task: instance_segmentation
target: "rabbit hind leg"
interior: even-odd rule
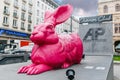
[[[62,64],[64,65],[61,66],[61,68],[69,68],[67,67],[71,66],[71,64],[66,62]]]

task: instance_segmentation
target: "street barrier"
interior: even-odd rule
[[[29,55],[27,54],[0,54],[0,65],[7,64],[15,63],[26,62],[28,59]]]

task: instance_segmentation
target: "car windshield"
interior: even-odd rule
[[[120,43],[114,48],[119,49],[120,49]]]

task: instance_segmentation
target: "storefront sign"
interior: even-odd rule
[[[112,15],[110,14],[108,15],[104,15],[91,17],[87,17],[81,18],[79,19],[80,23],[80,24],[85,23],[99,23],[107,21],[112,21]]]
[[[0,35],[4,34],[11,35],[24,37],[28,37],[28,34],[20,32],[18,32],[10,30],[0,29]]]

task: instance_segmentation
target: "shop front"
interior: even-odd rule
[[[21,41],[28,43],[31,42],[29,38],[30,36],[30,34],[21,32],[14,31],[12,30],[0,29],[0,44],[13,44],[14,43],[18,45],[19,48],[21,45]],[[23,43],[23,45],[24,45],[24,44]]]

